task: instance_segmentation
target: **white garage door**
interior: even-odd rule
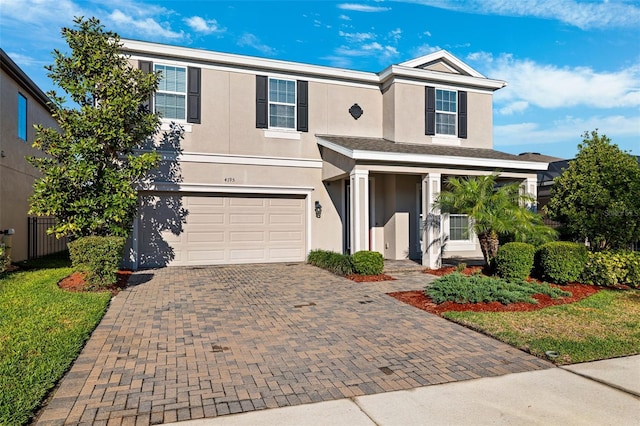
[[[306,202],[303,197],[203,196],[186,196],[165,195],[144,197],[140,216],[138,245],[140,267],[250,263],[304,261],[306,254]]]

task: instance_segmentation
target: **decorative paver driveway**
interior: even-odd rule
[[[547,363],[492,339],[400,302],[383,293],[420,288],[415,282],[427,282],[429,276],[412,274],[408,279],[379,283],[355,283],[303,263],[264,265],[209,267],[177,267],[136,273],[131,280],[132,285],[113,300],[104,318],[38,420],[38,424],[153,424],[193,419],[405,389],[427,385],[552,367]]]

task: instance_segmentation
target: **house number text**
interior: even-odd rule
[[[224,180],[225,183],[233,183],[235,182],[235,178],[233,177],[225,177]]]

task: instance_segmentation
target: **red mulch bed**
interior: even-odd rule
[[[396,279],[386,274],[372,275],[366,275],[352,274],[345,277],[351,280],[357,282],[370,282],[387,281],[394,280]]]
[[[451,273],[456,271],[458,269],[454,266],[449,266],[436,269],[427,269],[423,270],[423,273],[439,276],[443,276]],[[472,266],[464,268],[461,272],[465,275],[471,275],[478,272],[485,273],[483,266]]]
[[[427,296],[421,290],[389,293],[389,295],[403,302],[428,312],[438,315],[448,311],[498,312],[517,312],[538,310],[549,306],[573,303],[583,299],[596,293],[602,289],[601,287],[576,283],[573,283],[562,286],[556,286],[571,293],[572,297],[566,297],[557,299],[553,299],[546,295],[536,295],[531,296],[539,302],[537,304],[525,303],[516,303],[505,305],[499,302],[479,303],[463,303],[447,302],[437,305]]]
[[[133,271],[125,270],[121,270],[117,272],[117,281],[114,285],[104,288],[93,290],[87,288],[84,274],[79,272],[75,272],[61,280],[58,284],[59,288],[64,289],[62,290],[73,292],[96,291],[109,291],[114,295],[123,289],[127,287],[129,278]]]

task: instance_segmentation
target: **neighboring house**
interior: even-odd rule
[[[264,262],[302,262],[312,248],[352,253],[361,250],[378,250],[386,259],[421,258],[423,264],[435,268],[444,256],[481,257],[477,239],[469,230],[469,219],[463,215],[441,215],[433,209],[433,202],[448,177],[490,174],[499,169],[503,179],[521,181],[526,191],[536,195],[536,172],[547,169],[547,163],[493,150],[492,95],[507,83],[485,77],[446,51],[439,51],[374,73],[243,56],[124,39],[124,51],[134,65],[146,71],[162,71],[163,78],[152,107],[163,114],[163,129],[172,121],[183,124],[186,132],[178,152],[170,149],[163,152],[164,164],[143,191],[127,258],[133,267]]]
[[[537,176],[537,210],[541,212],[541,208],[547,204],[550,198],[550,191],[553,184],[553,179],[561,174],[563,169],[567,167],[569,160],[537,153],[528,152],[519,154],[519,157],[531,161],[547,162],[548,166],[546,170],[538,171]]]
[[[31,147],[35,137],[34,124],[41,124],[48,127],[58,127],[47,104],[50,100],[36,85],[11,59],[4,50],[0,49],[1,73],[0,78],[0,232],[7,234],[6,230],[13,229],[15,233],[11,236],[7,235],[1,237],[11,248],[11,259],[16,262],[28,258],[28,216],[29,204],[28,197],[32,194],[34,179],[39,175],[36,169],[27,162],[25,157],[41,155],[40,151]],[[43,228],[39,240],[47,239]]]

